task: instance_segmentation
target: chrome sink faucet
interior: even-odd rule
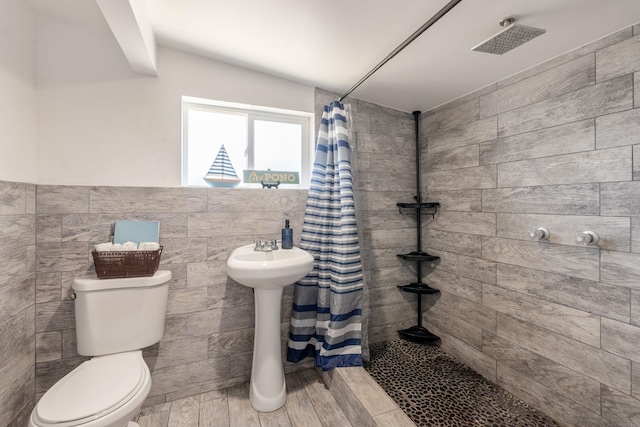
[[[279,249],[277,243],[277,241],[278,240],[274,239],[268,242],[263,242],[260,240],[256,240],[255,243],[254,251],[271,252],[269,251],[277,250]]]

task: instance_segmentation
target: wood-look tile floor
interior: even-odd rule
[[[245,384],[225,389],[202,394],[171,402],[143,408],[138,421],[141,427],[323,427],[351,427],[351,424],[329,390],[325,386],[315,369],[308,369],[286,375],[287,389],[287,400],[285,406],[273,412],[266,413],[257,411],[252,408],[249,401],[249,385]]]

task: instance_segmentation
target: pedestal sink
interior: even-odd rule
[[[254,251],[254,244],[234,249],[227,261],[227,274],[236,282],[254,289],[255,307],[255,329],[254,346],[250,387],[250,402],[254,409],[263,412],[275,411],[284,405],[286,398],[286,387],[280,347],[280,315],[281,301],[284,287],[294,283],[307,275],[313,268],[314,257],[302,249],[295,247],[286,250],[280,249],[273,251]]]

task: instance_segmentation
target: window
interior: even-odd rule
[[[312,140],[311,134],[313,114],[240,104],[234,104],[187,97],[183,97],[183,141],[182,186],[205,186],[213,181],[212,186],[235,186],[238,182],[232,178],[226,179],[235,172],[239,181],[239,187],[261,187],[261,182],[248,182],[247,178],[251,171],[274,171],[272,180],[281,180],[281,188],[308,188],[311,168]],[[215,162],[217,174],[224,167],[224,178],[205,180],[205,176],[211,177]],[[225,158],[221,151],[227,152],[225,162],[219,159]],[[293,183],[295,174],[299,178],[297,183]]]

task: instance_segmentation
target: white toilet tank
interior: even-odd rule
[[[98,279],[95,275],[76,278],[72,286],[76,296],[75,309],[77,348],[79,355],[95,356],[142,349],[159,341],[163,337],[168,291],[168,281],[172,278],[171,271],[159,270],[153,276],[115,279]]]

